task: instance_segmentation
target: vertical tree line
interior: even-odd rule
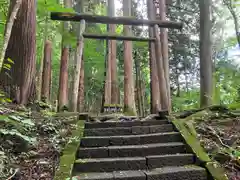
[[[54,43],[51,42],[49,30],[48,13],[44,19],[45,23],[43,45],[43,51],[38,65],[36,61],[36,0],[30,0],[22,1],[16,0],[12,0],[9,6],[8,21],[5,31],[5,41],[2,56],[3,64],[9,64],[9,59],[14,62],[9,69],[3,68],[0,75],[1,87],[12,100],[17,103],[27,105],[30,101],[39,100],[47,102],[52,101],[50,95],[53,77],[52,72],[52,59]],[[84,67],[86,64],[83,57],[84,51],[84,40],[82,35],[85,30],[85,21],[83,21],[75,26],[67,22],[62,23],[62,36],[61,49],[59,82],[58,91],[58,106],[60,111],[67,107],[73,112],[80,111],[84,111],[84,97],[86,93],[85,82],[86,77]],[[140,114],[144,114],[143,104],[144,100],[144,92],[145,84],[141,78],[141,62],[138,60],[143,59],[138,51],[133,56],[133,42],[124,40],[123,44],[119,44],[114,40],[107,40],[106,77],[104,87],[104,104],[120,104],[119,70],[120,61],[117,56],[119,46],[123,47],[123,63],[124,80],[123,84],[124,104],[126,114],[136,115],[137,107]],[[150,88],[151,90],[151,112],[156,113],[160,110],[171,110],[171,97],[169,71],[169,52],[177,54],[176,50],[169,51],[168,47],[169,43],[168,30],[155,26],[148,29],[149,36],[155,38],[154,42],[149,43]],[[204,0],[199,2],[200,16],[200,62],[201,106],[209,106],[212,102],[212,74],[211,27],[211,13],[210,9],[212,5],[210,1]],[[148,18],[152,20],[159,19],[165,21],[167,16],[166,9],[166,4],[165,0],[157,0],[159,1],[147,0],[147,7]],[[88,3],[88,8],[96,10],[100,3],[105,3],[105,1],[91,2],[65,0],[63,3],[65,8],[72,9],[75,3],[74,11],[84,12],[85,3]],[[133,15],[134,11],[138,11],[134,7],[132,0],[122,0],[122,6],[123,16],[129,17]],[[105,8],[108,16],[115,16],[115,0],[108,0]],[[123,25],[123,34],[126,36],[133,36],[132,26]],[[77,38],[75,43],[76,47],[71,47],[69,40],[69,35],[72,31],[73,30]],[[69,79],[69,72],[70,58],[74,53],[73,68],[73,72]],[[108,34],[116,34],[116,25],[108,25]],[[158,2],[159,6],[155,6],[154,2]],[[87,23],[86,28],[92,27]],[[180,89],[180,82],[178,82],[178,89]],[[229,5],[226,0],[224,5]],[[36,63],[39,71],[36,71]],[[239,25],[235,22],[235,27]],[[95,28],[99,25],[93,25]]]

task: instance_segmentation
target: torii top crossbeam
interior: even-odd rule
[[[174,22],[170,21],[152,20],[137,19],[129,17],[114,17],[104,16],[85,14],[74,13],[56,12],[51,12],[51,19],[53,20],[72,21],[79,21],[84,20],[87,22],[93,23],[112,24],[132,25],[139,26],[143,25],[152,26],[157,25],[160,27],[165,28],[182,29],[183,25],[182,23]]]

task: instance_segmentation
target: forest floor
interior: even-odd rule
[[[64,120],[65,118],[56,117],[51,113],[47,112],[43,113],[32,112],[32,111],[24,108],[15,106],[9,107],[5,107],[1,106],[0,109],[0,177],[1,180],[52,180],[59,162],[59,158],[62,150],[66,143],[71,140],[71,131],[77,127],[74,124]],[[73,116],[72,119],[77,118]]]
[[[52,180],[59,163],[59,158],[64,147],[67,142],[71,141],[71,131],[77,128],[73,120],[78,117],[70,116],[56,116],[52,113],[46,111],[39,113],[30,110],[23,107],[15,106],[0,106],[0,179],[7,180]],[[211,157],[218,161],[227,169],[227,173],[231,180],[240,180],[240,116],[236,116],[231,114],[208,111],[202,111],[187,117],[188,123],[192,123],[196,130],[196,134]]]

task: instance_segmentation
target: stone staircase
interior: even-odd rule
[[[191,151],[189,147],[185,143],[180,133],[176,131],[176,130],[172,123],[167,120],[156,120],[154,119],[147,121],[116,122],[94,123],[85,123],[84,137],[82,138],[81,143],[73,169],[73,176],[77,176],[82,180],[206,180],[211,179],[205,169],[199,166],[198,167],[199,162],[195,155]]]

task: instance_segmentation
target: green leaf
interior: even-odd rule
[[[12,64],[14,64],[14,60],[13,62],[10,58],[7,58],[7,61]]]

